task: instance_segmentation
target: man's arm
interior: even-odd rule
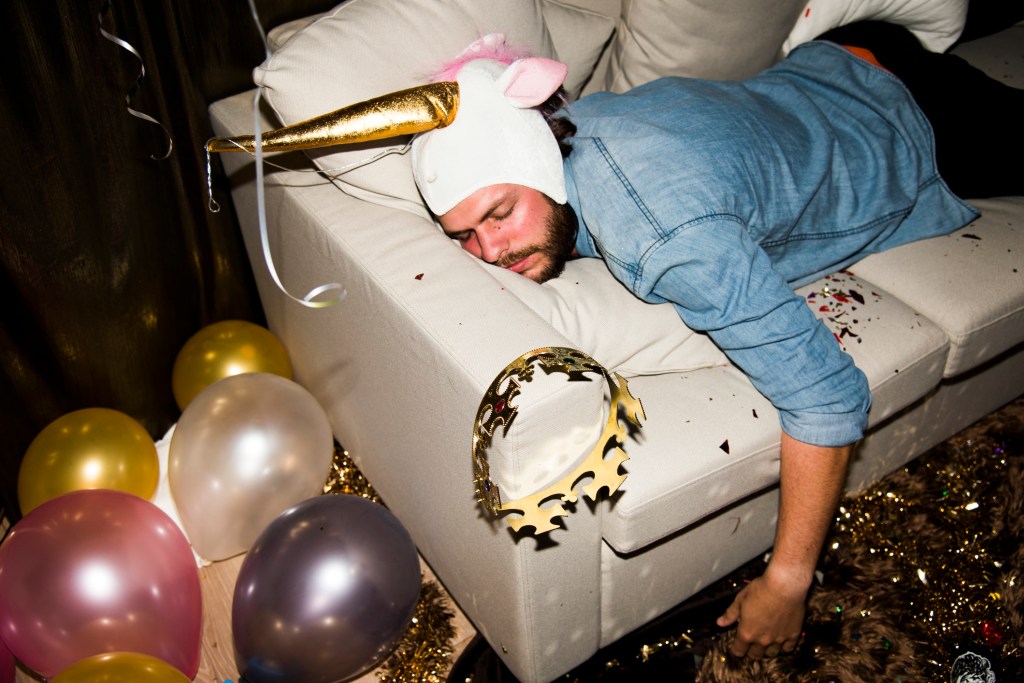
[[[722,627],[738,624],[735,638],[730,649],[734,655],[758,658],[793,650],[801,633],[807,595],[812,582],[817,561],[841,495],[852,447],[819,447],[801,442],[783,432],[781,446],[779,518],[772,555],[764,574],[743,589],[717,622]]]
[[[862,437],[871,400],[866,377],[836,342],[833,333],[814,315],[803,298],[793,292],[762,249],[752,241],[742,224],[723,218],[676,231],[672,240],[644,264],[655,275],[651,295],[673,303],[687,326],[706,332],[779,412],[782,436],[780,509],[773,556],[763,576],[746,587],[719,622],[724,627],[740,621],[732,652],[757,657],[794,647],[801,630],[805,603],[817,560],[843,487],[851,445]],[[810,444],[833,444],[819,448]]]

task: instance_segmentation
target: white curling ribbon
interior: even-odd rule
[[[265,261],[268,271],[279,290],[294,301],[309,308],[326,308],[342,301],[348,294],[340,283],[323,284],[313,289],[300,299],[289,293],[282,283],[274,265],[269,242],[265,206],[265,188],[263,168],[263,158],[261,124],[259,113],[259,105],[264,85],[261,83],[254,98],[253,105],[253,118],[258,214],[261,244]],[[267,61],[271,56],[268,41],[260,23],[254,0],[249,0],[249,5],[255,24],[263,42]],[[313,299],[327,292],[335,291],[339,294],[333,299],[314,301]]]
[[[137,50],[129,43],[106,31],[102,25],[104,16],[110,8],[110,2],[107,0],[102,4],[97,18],[100,32],[103,37],[121,47],[135,56],[140,61],[140,72],[133,85],[133,89],[137,90],[146,73],[143,59]],[[173,139],[167,128],[156,119],[130,106],[133,92],[131,88],[125,97],[126,108],[130,115],[140,119],[161,126],[168,141],[168,147],[166,153],[160,157],[149,155],[153,160],[163,160],[168,158],[173,150]]]
[[[262,86],[255,95],[253,107],[255,140],[254,140],[257,192],[258,215],[261,244],[264,258],[268,271],[279,290],[295,302],[310,308],[325,308],[340,302],[346,297],[347,293],[341,283],[330,283],[321,285],[313,289],[300,299],[288,292],[281,281],[274,265],[269,242],[265,208],[265,188],[264,184],[262,138],[259,116],[259,103],[262,92]],[[339,292],[335,298],[324,300],[312,300],[320,295],[332,291]]]
[[[241,150],[251,153],[255,160],[257,189],[258,218],[260,227],[261,245],[268,270],[276,286],[287,296],[294,301],[311,308],[322,308],[336,304],[348,295],[341,283],[328,283],[316,287],[300,299],[290,294],[280,280],[272,259],[266,219],[265,200],[264,163],[289,172],[322,173],[331,177],[337,177],[392,154],[405,155],[411,148],[411,141],[398,146],[386,148],[371,156],[344,166],[328,169],[309,169],[289,168],[265,160],[262,147],[262,123],[259,113],[259,103],[265,86],[259,82],[253,104],[253,142],[252,151],[235,140],[228,140]],[[221,209],[213,197],[210,142],[217,138],[212,138],[205,144],[208,199],[209,210],[214,214]],[[269,61],[271,54],[268,42],[252,0],[249,0],[250,9],[258,31],[264,43],[265,59]],[[339,294],[333,299],[313,301],[318,297],[333,290]]]

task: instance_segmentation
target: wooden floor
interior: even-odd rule
[[[233,558],[213,563],[200,569],[204,617],[202,649],[199,670],[194,679],[194,683],[222,683],[227,680],[238,682],[238,672],[235,664],[231,631],[231,604],[235,583],[245,555],[240,555]],[[454,652],[451,659],[453,663],[475,635],[475,629],[453,603],[449,605],[455,614],[453,624],[456,634],[452,645]],[[41,683],[44,679],[20,668],[16,672],[15,683]],[[378,679],[373,670],[358,678],[352,679],[352,683],[377,683]],[[436,580],[425,563],[421,562],[425,580]]]

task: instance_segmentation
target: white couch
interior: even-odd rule
[[[774,410],[705,338],[684,328],[670,308],[635,301],[595,260],[573,262],[562,277],[543,287],[475,260],[438,232],[417,198],[405,155],[393,154],[347,174],[267,171],[266,198],[270,253],[285,289],[298,297],[322,283],[340,282],[347,298],[332,307],[314,310],[295,303],[273,283],[260,240],[252,159],[225,153],[223,160],[270,326],[289,349],[296,375],[329,412],[335,434],[404,525],[452,597],[517,676],[526,682],[549,681],[770,547],[776,517],[779,429]],[[264,130],[424,81],[429,69],[482,33],[497,31],[570,64],[570,95],[606,88],[620,90],[666,73],[738,79],[776,61],[787,38],[810,32],[801,22],[828,14],[826,2],[745,0],[414,0],[354,0],[323,16],[281,27],[270,34],[275,56],[254,77],[266,85]],[[1024,382],[1024,198],[977,201],[985,216],[956,234],[896,249],[801,290],[869,377],[874,396],[869,435],[856,450],[847,490],[861,490],[964,426],[1022,393]],[[474,418],[486,388],[509,362],[530,350],[550,346],[576,347],[625,377],[647,413],[643,429],[626,443],[628,479],[612,499],[576,504],[557,530],[543,537],[515,534],[474,501],[470,455]],[[513,429],[490,453],[493,477],[511,497],[536,491],[563,476],[583,450],[567,434],[592,438],[604,408],[603,382],[567,383],[553,375],[525,388]],[[1024,25],[962,49],[995,75],[1024,86]],[[960,2],[936,2],[922,15],[911,0],[899,18],[940,44],[956,35]],[[218,136],[252,132],[252,91],[214,103],[210,114]],[[326,170],[364,159],[380,148],[364,146],[307,155]],[[308,166],[307,156],[291,152],[274,162]]]

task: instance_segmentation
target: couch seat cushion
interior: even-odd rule
[[[891,294],[849,271],[842,271],[798,289],[814,312],[832,331],[838,344],[853,357],[857,365],[866,374],[872,394],[872,405],[869,417],[869,426],[874,426],[926,394],[941,380],[949,346],[947,338],[942,330]]]
[[[628,442],[625,448],[631,458],[623,467],[629,474],[611,508],[604,511],[603,530],[605,540],[619,553],[633,552],[694,523],[703,517],[775,484],[778,480],[779,426],[776,411],[735,367],[708,368],[687,373],[636,377],[630,380],[630,389],[643,403],[647,418],[636,442]],[[899,299],[862,278],[845,271],[798,289],[867,376],[873,395],[871,423],[876,424],[924,395],[940,381],[948,347],[946,334]]]
[[[949,338],[951,346],[943,375],[953,377],[971,369],[1017,345],[1024,325],[1024,226],[1020,218],[1024,213],[1024,197],[1008,197],[971,202],[983,212],[981,218],[952,234],[902,246],[864,259],[852,269],[859,275],[886,289],[936,324]]]

